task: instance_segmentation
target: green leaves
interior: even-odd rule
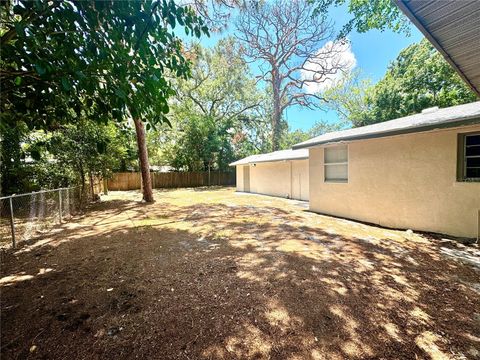
[[[106,142],[102,141],[100,141],[96,143],[98,153],[103,154],[106,152],[107,146]]]
[[[476,96],[463,82],[457,74],[427,40],[423,40],[402,50],[395,60],[391,63],[385,75],[377,84],[373,85],[365,81],[358,83],[346,79],[335,88],[328,91],[324,95],[328,100],[327,104],[332,106],[355,126],[361,126],[393,119],[417,113],[426,108],[435,106],[446,107],[475,101]]]
[[[152,137],[159,137],[148,149],[155,149],[152,154],[158,163],[168,163],[180,170],[205,170],[209,163],[213,169],[228,169],[228,164],[238,157],[254,151],[252,141],[241,135],[243,131],[253,134],[269,126],[257,119],[254,123],[244,119],[252,119],[259,110],[262,99],[262,95],[257,89],[253,78],[246,63],[238,54],[237,48],[238,44],[233,38],[222,39],[213,49],[196,46],[189,50],[193,54],[192,59],[191,71],[188,79],[178,78],[172,81],[176,92],[175,101],[170,102],[170,108],[164,108],[163,104],[159,104],[162,114],[170,110],[171,130],[165,126],[159,128],[158,132],[152,132]],[[163,116],[162,123],[167,123],[167,119]]]
[[[165,102],[163,105],[162,110],[163,114],[168,114],[170,110],[170,109],[167,103]]]
[[[326,16],[330,7],[333,6],[337,7],[346,5],[349,14],[354,16],[344,24],[340,31],[339,38],[347,37],[352,30],[362,33],[375,29],[382,31],[389,29],[396,32],[410,35],[410,25],[409,21],[398,8],[393,1],[389,0],[308,0],[315,7],[314,16]]]
[[[209,33],[203,22],[190,8],[179,6],[172,0],[118,1],[114,0],[92,1],[68,1],[18,0],[2,3],[2,51],[0,78],[0,127],[8,129],[13,138],[6,139],[11,148],[10,153],[17,163],[11,168],[5,168],[11,162],[2,162],[2,181],[16,187],[18,175],[28,173],[19,165],[22,152],[20,145],[31,139],[27,137],[37,130],[46,130],[53,137],[48,156],[38,157],[44,152],[32,147],[30,152],[39,175],[34,181],[36,186],[63,185],[79,174],[92,173],[108,173],[119,161],[136,155],[134,148],[125,149],[125,138],[111,129],[113,120],[119,126],[127,128],[130,115],[140,117],[151,131],[159,124],[171,124],[164,115],[170,111],[168,100],[175,92],[168,77],[177,76],[185,78],[190,74],[190,62],[185,57],[182,40],[173,32],[173,28],[183,27],[187,33],[198,36]],[[20,123],[24,124],[25,139],[14,134]],[[55,162],[47,162],[53,158]]]
[[[173,32],[172,28],[182,26],[190,33],[199,36],[208,31],[200,18],[188,8],[179,6],[172,0],[148,0],[144,2],[107,0],[99,2],[84,1],[72,3],[21,0],[6,5],[16,14],[5,22],[5,32],[9,35],[2,38],[2,61],[0,74],[2,102],[0,106],[2,121],[10,123],[22,118],[31,128],[44,129],[77,121],[79,116],[85,116],[96,121],[111,119],[126,121],[129,110],[153,124],[163,119],[154,116],[154,110],[168,113],[167,99],[174,93],[169,82],[165,80],[166,72],[183,77],[188,76],[190,63],[184,58],[182,42]],[[11,16],[12,12],[6,12],[6,17]],[[26,107],[25,98],[30,102]],[[21,17],[28,13],[28,17]]]
[[[46,69],[43,65],[39,64],[35,64],[34,66],[37,73],[41,76],[45,74],[46,73]]]
[[[64,77],[61,78],[61,83],[64,90],[66,91],[70,91],[71,89],[71,85],[68,79]]]
[[[24,25],[20,22],[16,22],[14,26],[15,26],[15,28],[16,32],[19,37],[24,38],[26,36],[25,29]]]
[[[34,149],[30,151],[30,154],[33,159],[38,161],[39,160],[41,159],[41,155],[38,149]]]
[[[122,89],[118,88],[115,91],[115,93],[118,97],[124,101],[128,100],[127,99],[127,95]]]

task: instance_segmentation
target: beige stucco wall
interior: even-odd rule
[[[378,224],[396,228],[406,228],[443,233],[459,236],[473,237],[477,235],[477,215],[480,208],[480,183],[456,182],[457,154],[457,134],[474,131],[480,131],[480,124],[457,129],[453,129],[350,142],[348,146],[349,156],[348,163],[348,183],[324,183],[323,147],[313,148],[309,150],[310,209],[314,211]]]
[[[250,191],[254,193],[270,195],[282,197],[288,197],[290,193],[290,162],[279,161],[275,162],[258,163],[254,166],[250,166]]]
[[[236,191],[240,191],[240,192],[244,191],[243,171],[243,166],[241,165],[237,166],[236,167]]]
[[[307,200],[309,199],[309,170],[308,159],[302,160],[292,161],[292,193],[291,197],[294,199]]]
[[[293,160],[257,163],[255,166],[250,165],[250,192],[255,193],[296,199],[307,200],[309,195],[308,160]],[[245,191],[243,184],[243,166],[237,166],[237,191]]]

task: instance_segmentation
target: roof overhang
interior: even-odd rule
[[[240,160],[235,162],[230,163],[229,166],[235,166],[250,165],[260,163],[266,163],[283,162],[290,161],[303,160],[308,159],[308,156],[304,156],[302,157],[289,158],[283,159],[265,160],[259,159],[261,160],[251,160],[244,162]]]
[[[282,150],[268,153],[253,155],[247,157],[236,161],[229,164],[229,166],[252,165],[250,164],[264,163],[279,162],[290,161],[303,160],[308,159],[308,150],[304,149],[298,150],[294,150],[290,149],[288,150]]]
[[[450,1],[425,0],[393,0],[401,10],[422,33],[431,42],[476,94],[480,97],[480,0]]]
[[[268,160],[263,160],[253,161],[249,164],[265,163],[272,162],[281,162],[290,161],[303,160],[308,159],[308,156],[303,156],[305,157],[288,158],[286,159]]]

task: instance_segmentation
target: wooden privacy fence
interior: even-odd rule
[[[173,188],[196,187],[202,186],[235,185],[236,177],[235,172],[173,172],[159,173],[151,172],[152,182],[152,188]],[[141,172],[123,172],[121,173],[114,173],[112,177],[108,181],[108,190],[135,190],[141,188]]]

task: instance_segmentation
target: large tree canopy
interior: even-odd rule
[[[191,75],[189,79],[179,79],[175,81],[176,99],[175,103],[182,102],[181,106],[189,106],[192,111],[212,118],[219,122],[232,120],[249,113],[260,106],[264,99],[260,96],[247,64],[240,55],[240,46],[234,38],[226,38],[219,41],[213,49],[205,49],[196,43],[189,52],[192,63]]]
[[[74,124],[63,125],[53,132],[37,131],[28,131],[25,125],[20,125],[14,128],[6,127],[3,133],[2,146],[3,156],[11,161],[1,161],[0,168],[2,175],[2,190],[6,193],[19,193],[47,188],[54,188],[70,186],[74,184],[83,184],[95,177],[108,177],[112,171],[120,169],[136,159],[136,151],[130,144],[130,135],[121,130],[112,122],[107,125],[88,120],[80,120]]]
[[[105,123],[113,119],[125,123],[131,116],[135,122],[146,195],[149,188],[148,160],[145,146],[143,121],[153,125],[167,121],[164,115],[169,112],[168,99],[174,92],[168,77],[187,77],[189,73],[189,61],[184,56],[181,39],[175,34],[174,29],[178,28],[197,37],[208,32],[201,18],[197,16],[191,8],[177,5],[173,0],[125,1],[104,0],[100,1],[37,1],[19,0],[2,2],[0,81],[2,85],[0,92],[1,126],[13,128],[23,122],[30,129],[54,130],[63,125],[87,119]],[[153,200],[150,190],[149,200]]]
[[[417,113],[426,108],[434,106],[445,107],[476,101],[476,96],[464,83],[458,75],[431,44],[424,38],[423,40],[402,50],[395,60],[391,63],[384,77],[374,86],[365,81],[358,82],[350,78],[346,79],[323,95],[329,100],[328,104],[342,116],[357,126],[389,120]]]
[[[92,117],[105,121],[110,118],[124,121],[130,115],[154,123],[162,120],[162,115],[168,112],[167,99],[173,92],[166,77],[167,72],[180,77],[188,74],[188,62],[183,55],[181,41],[172,30],[178,25],[183,26],[186,32],[199,36],[207,30],[191,9],[177,6],[173,1],[139,1],[60,1],[42,2],[20,1],[14,6],[3,5],[6,14],[2,25],[1,48],[1,102],[2,122],[10,123],[22,119],[32,128],[54,128],[57,124],[75,121],[82,110]]]
[[[257,131],[266,125],[257,114],[264,103],[264,95],[256,88],[255,81],[242,57],[238,56],[238,44],[232,37],[221,40],[213,49],[203,48],[197,44],[188,51],[192,62],[191,76],[188,80],[178,79],[173,83],[177,94],[170,103],[172,128],[161,128],[150,140],[155,143],[156,161],[168,164],[179,170],[205,170],[209,168],[228,170],[228,164],[238,156],[247,156],[243,151],[245,143],[252,144]]]

